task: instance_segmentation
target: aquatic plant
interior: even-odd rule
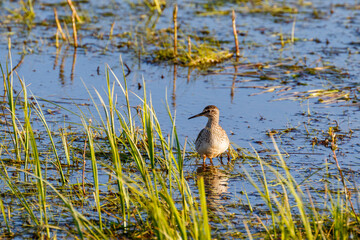
[[[270,163],[259,157],[256,151],[254,157],[261,167],[261,172],[253,173],[243,168],[248,180],[254,187],[263,200],[263,202],[267,207],[267,212],[271,217],[271,224],[268,224],[268,217],[263,218],[256,216],[258,223],[262,226],[263,231],[251,233],[251,230],[248,231],[249,237],[256,236],[265,236],[269,239],[275,239],[279,238],[286,239],[318,239],[347,238],[350,236],[357,236],[360,230],[357,213],[353,206],[351,195],[348,195],[348,188],[345,183],[334,149],[333,156],[336,162],[342,180],[343,186],[339,187],[337,191],[331,190],[334,186],[330,186],[329,181],[323,181],[323,189],[312,191],[311,186],[307,185],[306,180],[298,184],[291,174],[288,166],[283,158],[283,156],[278,147],[272,134],[270,134],[276,152],[275,163]],[[333,136],[332,145],[335,146],[335,139]],[[328,165],[324,166],[328,169]]]
[[[31,102],[25,83],[19,78],[22,88],[22,96],[13,96],[13,73],[1,65],[8,98],[9,106],[6,110],[10,115],[13,130],[5,138],[11,137],[14,152],[7,150],[6,157],[24,166],[23,168],[2,163],[0,177],[8,188],[7,194],[16,199],[16,205],[26,210],[31,219],[30,226],[36,225],[31,232],[51,238],[57,235],[75,235],[81,238],[109,238],[122,235],[134,236],[138,234],[149,237],[154,236],[160,239],[177,238],[211,239],[208,219],[203,180],[199,180],[199,197],[195,196],[184,177],[183,170],[184,153],[178,138],[174,119],[168,107],[169,118],[173,125],[169,138],[164,136],[151,101],[147,99],[146,87],[144,82],[144,98],[138,97],[142,104],[137,107],[134,115],[129,99],[125,75],[123,84],[107,66],[106,78],[108,85],[106,98],[95,89],[98,101],[92,96],[93,102],[100,101],[102,109],[98,108],[98,120],[89,118],[83,111],[80,115],[84,134],[78,133],[79,137],[84,139],[80,144],[84,145],[84,166],[90,163],[92,173],[86,174],[83,170],[82,191],[74,189],[71,176],[64,174],[63,169],[72,169],[76,159],[68,152],[77,151],[63,141],[63,135],[52,132],[35,96],[31,96]],[[105,184],[99,174],[99,168],[108,175],[111,186],[111,178],[115,178],[117,187],[116,194],[110,197],[103,194],[101,186]],[[39,118],[47,134],[40,139],[36,134],[34,127],[34,118]],[[120,88],[125,98],[125,111],[119,108],[118,99],[114,91],[115,87]],[[52,165],[55,166],[61,185],[49,178],[46,169]],[[24,173],[26,183],[12,181],[8,171]],[[71,218],[73,223],[69,225],[60,223],[56,211]],[[7,233],[19,234],[13,227],[14,222],[4,214],[8,228]],[[127,160],[135,163],[135,172],[124,170],[124,155]],[[110,165],[97,155],[106,148],[110,151],[105,157],[112,160]],[[25,187],[33,189],[32,197],[24,197]],[[85,213],[92,209],[85,209],[93,205],[98,217]],[[50,143],[51,149],[40,147],[43,141]],[[3,201],[0,205],[1,209],[9,209],[8,203]],[[84,174],[93,181],[91,185],[85,182]],[[21,103],[23,116],[20,116],[19,107]],[[47,159],[56,159],[49,163]],[[16,214],[22,210],[15,210]],[[84,202],[78,205],[77,201]],[[55,139],[59,139],[60,145]]]

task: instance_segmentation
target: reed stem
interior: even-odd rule
[[[75,15],[76,19],[79,23],[83,23],[82,22],[78,14],[77,13],[77,12],[72,2],[72,0],[67,0],[68,4],[69,5],[71,9],[73,14]]]
[[[240,53],[238,39],[236,27],[236,20],[235,22],[236,18],[235,12],[233,9],[232,14],[232,25],[234,37],[236,52],[236,57],[240,57]]]
[[[175,4],[173,12],[173,16],[174,30],[174,57],[177,57],[178,53],[177,46],[177,20],[178,6],[179,5]]]
[[[65,34],[62,29],[60,22],[58,18],[58,16],[56,8],[53,8],[55,19],[57,25],[58,31],[59,31],[61,35],[63,40],[66,41],[67,39]]]
[[[77,32],[75,20],[75,15],[73,11],[72,18],[72,23],[73,31],[74,47],[76,48],[78,47],[77,36]],[[71,0],[67,0],[69,1]]]

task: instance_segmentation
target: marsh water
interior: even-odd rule
[[[198,133],[206,124],[207,118],[187,119],[212,103],[220,109],[220,124],[227,132],[234,149],[241,153],[257,151],[261,157],[268,158],[276,154],[268,132],[272,132],[287,164],[296,181],[301,182],[306,179],[305,187],[315,191],[321,186],[325,173],[336,175],[337,171],[330,147],[327,143],[329,127],[336,128],[339,138],[337,156],[345,175],[354,184],[359,184],[360,115],[358,103],[360,66],[359,48],[360,44],[360,4],[356,1],[268,1],[268,7],[258,6],[256,1],[167,1],[162,13],[150,9],[140,1],[94,0],[75,2],[79,12],[87,19],[78,31],[80,43],[78,49],[63,41],[56,48],[53,8],[56,7],[60,16],[70,16],[71,12],[68,6],[59,1],[42,1],[33,1],[35,16],[31,21],[14,17],[20,6],[18,1],[1,1],[0,6],[0,60],[4,65],[8,51],[8,39],[11,39],[13,67],[19,63],[16,72],[23,79],[31,92],[43,106],[53,127],[64,125],[76,126],[78,119],[63,108],[76,112],[80,110],[94,112],[95,107],[89,96],[89,92],[95,96],[95,89],[105,95],[106,83],[105,68],[108,64],[121,80],[123,69],[119,57],[128,66],[124,68],[130,91],[141,96],[145,85],[164,132],[171,132],[172,125],[167,113],[166,100],[176,118],[176,124],[181,143],[187,142],[188,153],[184,164],[189,182],[196,193],[196,180],[198,176],[204,175],[209,207],[228,215],[232,213],[232,222],[236,228],[243,229],[243,219],[248,211],[235,204],[246,200],[244,190],[255,207],[260,197],[251,185],[244,180],[243,169],[248,171],[259,170],[259,166],[250,160],[235,159],[232,165],[214,158],[214,166],[202,167],[200,158],[193,154],[193,143]],[[155,61],[154,51],[157,46],[146,38],[155,32],[172,28],[173,5],[178,4],[179,41],[187,42],[186,36],[192,36],[194,44],[210,39],[223,49],[235,52],[234,37],[232,33],[231,10],[235,9],[241,56],[216,64],[199,67],[190,67],[166,61]],[[75,183],[81,178],[81,171],[73,170],[70,180]],[[130,100],[134,107],[141,102],[133,94]],[[20,91],[20,83],[14,80],[15,90]],[[105,174],[99,181],[104,185],[108,179]],[[331,178],[335,186],[340,183],[337,177]],[[125,104],[125,99],[119,96],[119,106]],[[115,86],[115,91],[122,97],[121,89]],[[226,228],[219,224],[219,233]],[[110,38],[110,33],[113,22],[113,32]],[[161,43],[162,39],[154,39]]]

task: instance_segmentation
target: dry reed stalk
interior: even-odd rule
[[[113,32],[115,24],[115,21],[114,21],[111,26],[109,37],[109,39],[110,41],[113,37]]]
[[[82,22],[78,14],[77,13],[75,8],[72,2],[72,0],[67,0],[68,4],[70,7],[72,11],[72,12],[75,16],[77,21],[80,23]]]
[[[15,67],[13,67],[9,74],[10,75],[19,67],[21,67],[19,66],[23,63],[25,55],[26,54],[22,54],[20,61],[19,61]]]
[[[294,43],[295,39],[294,34],[295,36],[295,27],[296,21],[296,17],[295,15],[292,28],[291,37],[291,42]]]
[[[173,11],[173,15],[174,29],[174,56],[176,57],[178,53],[177,52],[177,16],[178,8],[177,4],[176,4]]]
[[[73,32],[74,46],[75,48],[78,47],[77,36],[77,32],[75,20],[75,15],[73,11],[72,18],[72,22]]]
[[[335,133],[332,133],[331,136],[332,140],[331,144],[332,154],[333,152],[333,157],[335,161],[340,175],[342,183],[344,187],[346,198],[349,202],[353,213],[358,224],[360,224],[358,217],[353,205],[351,198],[351,191],[349,191],[346,184],[345,179],[343,175],[342,170],[338,161],[336,154],[335,136]]]
[[[188,53],[190,60],[191,58],[191,39],[189,35],[188,37]]]
[[[235,41],[236,53],[236,57],[240,57],[240,53],[239,49],[238,38],[236,28],[236,21],[235,23],[236,17],[234,9],[232,12],[232,24],[234,37]]]
[[[55,19],[57,26],[58,30],[60,33],[62,37],[62,39],[66,41],[67,39],[65,34],[62,29],[61,25],[59,21],[56,8],[53,8]]]

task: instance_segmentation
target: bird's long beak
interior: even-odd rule
[[[196,115],[190,117],[187,119],[190,119],[202,116],[206,113],[205,112],[201,112],[203,113],[200,113]]]

